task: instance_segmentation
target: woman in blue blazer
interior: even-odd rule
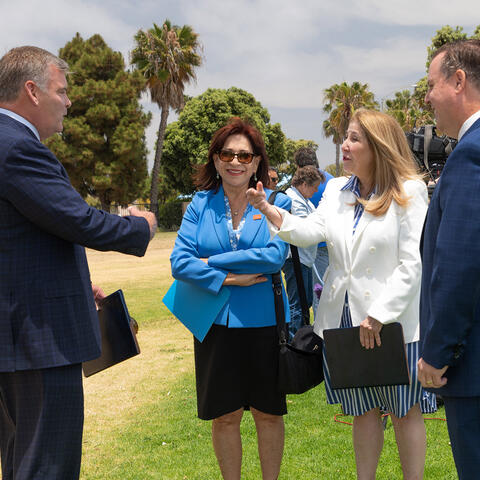
[[[245,409],[250,409],[256,425],[263,479],[274,479],[278,477],[283,452],[284,434],[283,416],[286,412],[285,395],[280,394],[277,387],[278,343],[271,274],[280,270],[288,254],[288,245],[278,238],[271,240],[265,217],[248,203],[245,192],[258,180],[268,183],[268,160],[261,134],[252,126],[237,118],[214,133],[208,154],[208,161],[197,170],[194,180],[199,192],[195,195],[184,216],[171,257],[172,275],[176,278],[216,294],[224,287],[230,290],[229,300],[217,316],[211,329],[203,341],[194,342],[198,415],[204,420],[212,420],[212,441],[223,478],[240,479],[242,453],[240,423]],[[287,196],[279,195],[275,203],[280,207],[288,210],[291,203]],[[288,302],[284,291],[285,316],[289,318]]]

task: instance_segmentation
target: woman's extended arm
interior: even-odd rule
[[[255,208],[261,211],[266,217],[276,228],[280,229],[283,219],[277,208],[271,204],[267,201],[265,191],[264,191],[262,182],[258,181],[256,189],[250,187],[247,191],[247,198],[251,205]]]

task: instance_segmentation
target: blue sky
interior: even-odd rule
[[[314,140],[320,145],[317,153],[321,166],[334,162],[335,150],[331,140],[324,139],[321,126],[325,116],[322,112],[322,91],[334,83],[359,81],[368,84],[380,102],[398,90],[409,88],[425,74],[426,49],[437,30],[447,23],[452,26],[461,25],[469,35],[480,21],[478,0],[458,0],[454,3],[442,0],[297,0],[105,0],[0,0],[2,14],[0,18],[0,55],[15,46],[31,44],[56,52],[78,32],[85,38],[99,32],[112,48],[122,52],[128,62],[128,53],[133,47],[133,36],[137,30],[149,28],[155,22],[160,24],[167,18],[177,25],[189,24],[198,32],[203,46],[204,64],[198,71],[198,82],[187,87],[186,94],[197,95],[209,88],[225,88],[236,86],[252,93],[270,112],[272,122],[281,124],[283,130],[289,138]],[[142,104],[155,115],[146,134],[152,156],[155,134],[159,120],[158,108],[145,96]]]

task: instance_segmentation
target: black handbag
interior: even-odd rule
[[[291,343],[287,342],[288,336],[285,320],[281,272],[276,273],[272,275],[272,284],[274,296],[276,319],[279,342],[278,387],[281,392],[287,394],[298,394],[303,393],[320,384],[323,380],[322,350],[323,340],[313,332],[313,326],[309,324],[309,312],[306,299],[297,246],[290,245],[302,311],[303,326],[297,331]],[[273,192],[269,198],[269,203],[274,203],[275,195],[279,192]]]

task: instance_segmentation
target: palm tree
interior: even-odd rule
[[[323,125],[324,134],[327,138],[331,136],[336,146],[336,157],[337,175],[339,175],[340,169],[339,161],[340,147],[342,141],[345,135],[351,117],[355,110],[361,107],[370,108],[378,108],[378,103],[375,102],[373,93],[369,91],[368,84],[362,84],[358,82],[354,82],[349,86],[345,81],[340,84],[335,84],[324,90],[324,105],[323,112],[330,114],[327,120]]]
[[[140,29],[135,36],[136,46],[131,53],[131,63],[143,74],[147,81],[145,86],[150,90],[151,100],[159,106],[161,115],[157,138],[154,163],[152,171],[150,197],[151,210],[156,214],[158,213],[158,183],[165,132],[170,108],[181,110],[185,104],[184,91],[185,85],[192,80],[196,79],[195,68],[202,64],[201,47],[197,35],[188,24],[181,27],[173,25],[167,18],[161,27],[154,23],[153,27],[145,31]]]
[[[395,97],[392,99],[386,100],[385,104],[387,108],[386,112],[395,118],[399,123],[405,132],[411,131],[418,125],[429,124],[433,123],[432,113],[430,109],[426,107],[423,101],[419,101],[418,95],[410,93],[409,89],[398,92],[395,92]]]
[[[335,165],[336,167],[335,171],[336,171],[335,175],[336,177],[340,176],[340,146],[342,142],[342,138],[338,136],[337,132],[332,126],[329,120],[324,120],[323,125],[323,133],[326,138],[332,137],[332,139],[335,145],[336,149]]]

